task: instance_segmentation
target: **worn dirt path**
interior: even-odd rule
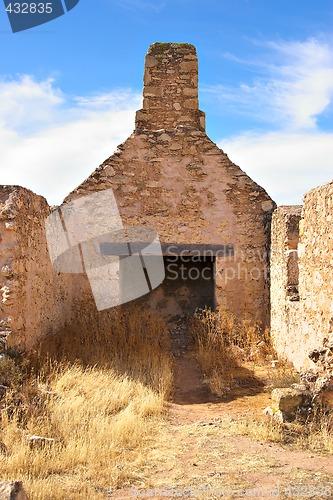
[[[257,441],[237,433],[237,423],[262,418],[262,410],[271,403],[269,394],[248,389],[222,400],[213,395],[204,381],[198,365],[191,351],[191,347],[182,332],[178,332],[173,347],[175,358],[175,389],[172,402],[168,406],[168,413],[160,434],[151,438],[151,449],[132,487],[116,491],[108,498],[127,499],[140,498],[144,499],[187,498],[213,499],[248,498],[312,498],[316,499],[333,498],[333,458],[309,452],[296,450],[287,445]]]

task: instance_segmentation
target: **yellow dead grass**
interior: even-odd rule
[[[99,498],[98,495],[109,488],[125,484],[135,476],[136,467],[141,464],[147,438],[158,431],[164,409],[164,401],[163,394],[156,392],[137,381],[117,376],[111,369],[85,368],[78,366],[57,367],[49,383],[50,394],[44,395],[43,412],[38,408],[30,416],[26,426],[22,427],[19,411],[9,417],[5,411],[2,412],[2,439],[8,449],[8,456],[0,456],[0,466],[3,478],[23,480],[32,498],[37,499],[52,498],[57,499],[62,498],[65,490],[68,498]],[[26,438],[29,434],[57,439],[54,443],[47,443],[41,446],[32,446]]]
[[[190,326],[195,345],[196,355],[203,371],[208,378],[211,390],[216,394],[222,396],[229,390],[237,378],[237,384],[254,385],[257,381],[254,375],[254,367],[263,361],[264,357],[272,352],[269,341],[268,331],[263,332],[259,323],[252,323],[245,320],[239,321],[228,311],[221,311],[214,312],[209,309],[197,311]]]
[[[30,372],[26,368],[24,377],[18,374],[22,368],[17,360],[7,359],[5,369],[11,373],[7,380],[14,380],[2,404],[0,440],[7,446],[8,454],[0,453],[1,480],[22,480],[29,496],[33,500],[86,499],[103,499],[109,489],[130,484],[139,477],[151,436],[156,435],[162,425],[165,408],[165,397],[170,392],[172,380],[172,361],[168,346],[166,326],[149,315],[143,315],[137,311],[128,318],[126,336],[122,337],[126,322],[126,314],[120,318],[111,343],[105,334],[85,343],[78,337],[77,344],[71,339],[71,361],[63,354],[67,351],[57,338],[57,347],[62,359],[56,359],[52,350],[52,340],[40,351],[38,358],[31,360],[31,365],[39,368]],[[36,435],[56,440],[39,445],[29,442],[27,437]],[[127,344],[132,340],[136,350],[131,350]],[[100,352],[100,364],[96,364],[97,356]],[[149,330],[145,337],[144,328]]]

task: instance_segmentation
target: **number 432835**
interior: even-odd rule
[[[9,3],[7,7],[6,6],[6,11],[11,14],[52,14],[52,2],[46,3],[39,2],[41,3]]]

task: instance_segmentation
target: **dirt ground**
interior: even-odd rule
[[[253,440],[243,435],[237,435],[237,421],[263,419],[263,409],[270,404],[270,394],[261,390],[248,388],[236,393],[231,393],[224,399],[218,398],[211,393],[203,378],[195,357],[182,338],[177,338],[178,346],[174,346],[175,360],[175,388],[173,398],[169,404],[166,419],[159,435],[151,436],[149,444],[150,452],[145,458],[130,487],[110,492],[109,499],[133,499],[198,498],[202,499],[233,498],[310,498],[321,499],[333,497],[333,457],[298,450],[288,445]]]

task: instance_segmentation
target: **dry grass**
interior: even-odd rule
[[[171,389],[172,374],[167,331],[165,325],[148,314],[142,315],[137,311],[130,315],[125,312],[120,313],[117,328],[113,329],[112,342],[102,335],[85,342],[78,338],[76,343],[71,339],[71,362],[65,354],[67,348],[66,341],[57,340],[56,345],[41,346],[39,357],[34,357],[29,365],[22,366],[19,359],[4,358],[0,363],[0,374],[10,387],[2,403],[1,418],[1,439],[7,447],[9,453],[0,455],[0,467],[3,479],[23,480],[30,499],[79,499],[104,498],[108,489],[126,485],[138,478],[138,470],[142,467],[151,436],[157,433],[163,421],[164,399]],[[26,437],[32,435],[54,438],[54,442],[39,446],[31,444]],[[59,351],[61,360],[55,358],[52,347]]]
[[[289,444],[299,449],[308,450],[321,454],[333,454],[333,415],[332,411],[328,412],[323,410],[324,409],[319,407],[310,413],[307,419],[299,418],[293,423],[280,423],[271,418],[267,417],[260,420],[244,420],[246,419],[234,420],[231,424],[230,429],[233,434],[240,435],[246,435],[256,440]]]
[[[265,384],[266,390],[270,391],[275,388],[280,387],[278,388],[290,387],[294,383],[300,383],[299,374],[291,364],[282,360],[277,363],[277,365],[273,367],[270,361],[264,365],[255,367],[255,372],[258,377],[263,379]]]
[[[266,419],[258,420],[254,419],[250,420],[242,419],[238,420],[236,419],[230,423],[230,430],[233,434],[237,435],[241,435],[248,436],[258,441],[274,442],[279,443],[286,442],[286,438],[282,424],[271,419]]]
[[[212,391],[220,396],[239,397],[239,388],[249,388],[260,391],[270,391],[276,387],[290,387],[291,383],[299,382],[299,375],[291,365],[280,360],[276,365],[272,361],[276,356],[271,346],[270,339],[267,331],[262,332],[259,324],[251,324],[245,321],[239,321],[229,313],[224,311],[214,312],[208,310],[196,311],[191,326],[191,330],[195,343],[197,357],[208,379]],[[236,419],[231,423],[231,431],[238,435],[247,435],[256,440],[289,443],[301,448],[323,453],[333,453],[333,414],[317,408],[304,420],[304,416],[299,418],[294,424],[282,424],[270,418],[253,419],[249,420],[244,418]],[[252,404],[255,405],[255,397]]]
[[[142,382],[157,390],[166,394],[171,390],[172,380],[172,360],[170,354],[170,334],[166,322],[160,317],[151,313],[132,306],[122,306],[113,310],[111,316],[104,320],[105,328],[103,328],[103,324],[91,329],[90,335],[86,334],[88,328],[82,329],[78,328],[74,331],[66,330],[62,334],[46,338],[40,346],[34,357],[34,366],[38,370],[50,359],[62,360],[81,363],[85,366],[111,366],[117,371]]]
[[[246,320],[239,321],[230,313],[226,311],[213,312],[209,309],[196,311],[190,326],[191,332],[194,339],[197,358],[204,372],[208,378],[211,389],[216,395],[224,395],[227,388],[234,385],[254,385],[259,382],[256,378],[254,372],[254,367],[262,362],[272,351],[269,340],[268,331],[263,332],[260,324],[250,322]]]
[[[326,410],[321,406],[319,405],[314,408],[314,411],[310,414],[301,428],[303,432],[299,432],[300,427],[298,424],[298,433],[296,428],[293,437],[296,444],[302,448],[309,449],[315,452],[333,454],[333,410]]]
[[[221,483],[221,478],[214,464],[220,456],[223,471],[229,463],[228,482],[237,484],[240,480],[238,471],[244,459],[251,473],[254,459],[233,449],[233,441],[224,443],[223,434],[248,435],[257,440],[291,443],[316,451],[332,453],[332,421],[328,415],[316,414],[302,426],[298,423],[285,425],[269,419],[263,420],[236,418],[224,428],[208,425],[192,425],[167,426],[164,421],[165,399],[170,392],[172,381],[172,363],[168,330],[164,323],[147,313],[143,314],[138,311],[119,309],[113,319],[112,333],[92,331],[91,337],[76,333],[49,339],[32,358],[25,361],[12,354],[0,361],[0,382],[10,386],[5,399],[1,403],[1,440],[7,445],[7,454],[0,448],[0,467],[2,479],[22,480],[29,495],[33,500],[84,499],[104,499],[109,489],[141,485],[174,483],[182,485],[194,480],[201,484],[203,480]],[[251,386],[261,380],[274,384],[288,383],[294,375],[286,365],[281,364],[268,369],[264,362],[265,356],[272,356],[266,334],[262,334],[259,327],[241,323],[220,313],[205,311],[196,315],[191,327],[199,359],[217,392],[223,393],[225,384],[241,384]],[[51,443],[32,445],[26,438],[32,434],[56,439]],[[225,456],[221,457],[221,443],[223,443]],[[251,405],[255,404],[256,396],[251,396]]]
[[[276,355],[272,347],[268,328],[263,331],[260,324],[251,322],[247,320],[237,320],[230,312],[224,311],[213,312],[208,309],[196,311],[190,326],[191,332],[194,339],[197,358],[204,372],[208,378],[211,389],[216,395],[224,396],[226,388],[238,386],[251,387],[259,386],[264,387],[267,391],[277,387],[287,387],[295,382],[299,382],[299,375],[291,365],[281,360],[275,365]]]

